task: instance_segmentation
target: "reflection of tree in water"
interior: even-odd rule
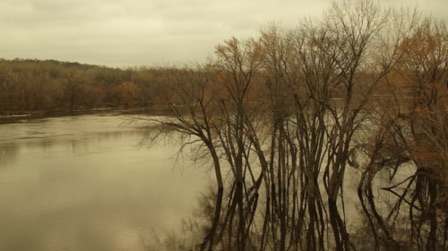
[[[191,67],[161,69],[159,81],[170,87],[165,96],[173,116],[154,120],[155,125],[149,128],[147,138],[153,141],[161,136],[183,135],[184,143],[181,149],[193,145],[195,157],[210,159],[216,178],[216,189],[202,201],[202,215],[189,226],[203,238],[192,246],[199,250],[349,250],[368,248],[378,250],[426,250],[445,249],[448,233],[446,213],[448,176],[446,171],[448,134],[446,130],[447,65],[448,51],[438,49],[447,47],[448,31],[430,20],[420,24],[413,13],[382,10],[368,0],[346,1],[333,5],[322,20],[314,22],[304,21],[298,29],[287,32],[272,25],[262,30],[260,38],[242,42],[233,38],[216,47],[216,59],[208,64]],[[348,225],[347,220],[356,212],[348,211],[347,196],[358,192],[360,224]],[[361,174],[357,190],[345,190],[349,169]],[[360,229],[368,230],[367,234],[359,234]],[[430,60],[424,56],[433,51]],[[403,96],[394,93],[398,88]]]
[[[5,144],[0,144],[0,167],[3,168],[7,168],[11,162],[14,162],[17,157],[17,153],[20,148],[20,147],[18,144],[14,143],[3,143]]]

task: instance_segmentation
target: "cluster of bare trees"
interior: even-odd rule
[[[42,113],[59,111],[66,112],[72,112],[82,109],[102,108],[106,107],[121,108],[133,108],[150,107],[161,103],[159,98],[162,87],[157,84],[156,79],[160,69],[155,67],[151,68],[144,67],[123,69],[110,68],[76,63],[60,62],[52,60],[41,61],[37,60],[30,60],[17,59],[13,60],[0,60],[0,114],[16,114],[33,112]]]
[[[319,20],[302,20],[297,28],[288,31],[273,24],[263,28],[259,37],[242,41],[232,38],[217,46],[215,57],[209,63],[166,69],[156,79],[165,85],[164,97],[173,116],[154,119],[147,138],[153,140],[163,135],[183,138],[182,150],[189,149],[196,160],[208,160],[216,177],[216,193],[203,203],[205,215],[196,229],[203,238],[194,248],[205,250],[361,250],[369,249],[380,250],[445,250],[448,233],[448,161],[447,93],[448,83],[448,33],[444,24],[430,18],[421,18],[416,11],[385,9],[369,0],[335,2]]]

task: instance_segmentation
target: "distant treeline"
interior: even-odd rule
[[[105,108],[135,108],[150,107],[159,103],[160,99],[158,92],[160,86],[154,79],[158,70],[154,68],[140,67],[123,69],[69,62],[61,62],[53,60],[40,60],[18,59],[10,60],[0,59],[0,114],[40,113],[63,112],[71,112],[82,109]]]

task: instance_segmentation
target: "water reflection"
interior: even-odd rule
[[[204,170],[189,168],[182,171],[173,168],[175,164],[173,157],[176,150],[175,146],[156,146],[149,149],[137,147],[143,133],[138,128],[121,126],[126,117],[114,116],[89,116],[60,118],[1,125],[0,148],[0,223],[0,250],[144,250],[144,240],[149,232],[154,231],[160,234],[178,227],[182,218],[188,217],[192,212],[197,195],[204,188]]]
[[[3,143],[5,144],[0,144],[0,168],[4,168],[6,167],[17,158],[19,147],[17,144],[13,143]]]

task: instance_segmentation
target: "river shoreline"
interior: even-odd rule
[[[0,114],[0,124],[4,124],[17,123],[26,120],[40,119],[49,118],[70,116],[74,116],[94,114],[116,113],[118,115],[168,115],[168,108],[161,106],[151,106],[153,107],[141,108],[103,108],[85,109],[81,109],[73,111],[67,111],[63,110],[59,111],[41,111],[19,112]]]

